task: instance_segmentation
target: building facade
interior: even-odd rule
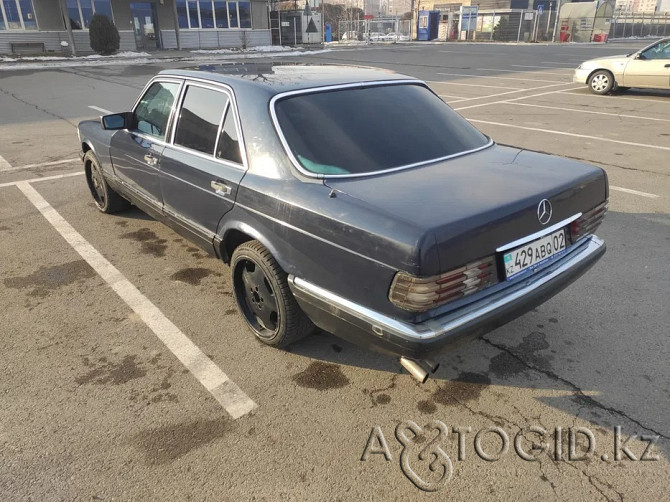
[[[120,50],[131,51],[147,51],[161,49],[195,49],[247,47],[270,45],[271,41],[268,19],[268,4],[266,0],[151,0],[140,2],[119,0],[0,0],[0,53],[9,53],[23,51],[69,52],[73,45],[76,53],[91,53],[88,28],[94,14],[102,14],[110,18],[119,31],[121,39]],[[67,49],[61,42],[67,42]]]

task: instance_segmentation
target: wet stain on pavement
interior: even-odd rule
[[[232,429],[230,422],[226,417],[209,420],[197,420],[186,423],[166,426],[146,431],[134,437],[135,445],[144,451],[147,464],[168,464],[189,453],[226,436]]]
[[[121,235],[121,238],[133,240],[141,243],[141,251],[145,254],[150,254],[156,257],[163,257],[167,248],[167,240],[158,238],[158,237],[154,232],[147,228],[143,228],[133,232],[129,232]]]
[[[491,384],[490,378],[484,374],[467,372],[463,372],[458,375],[456,380],[448,382],[437,389],[432,396],[432,400],[436,403],[444,405],[456,404],[458,402],[468,402],[478,399],[483,391]]]
[[[375,399],[375,403],[385,405],[390,403],[391,401],[391,397],[390,395],[381,393],[383,394],[378,394]]]
[[[124,384],[132,380],[144,377],[147,372],[137,364],[135,355],[125,356],[120,362],[110,362],[105,358],[101,358],[97,361],[98,367],[93,367],[95,363],[91,363],[88,358],[83,358],[83,365],[93,368],[89,371],[74,380],[78,385],[91,384],[95,384],[102,385],[110,383],[114,385],[119,385]]]
[[[116,221],[115,224],[122,227],[126,227],[128,224],[128,222],[124,220],[119,220],[121,221]]]
[[[184,282],[193,285],[199,285],[204,278],[212,274],[211,270],[204,268],[198,267],[196,268],[186,268],[179,271],[171,275],[170,279],[177,281]]]
[[[524,337],[522,343],[512,350],[516,354],[524,360],[536,367],[544,369],[548,369],[552,367],[551,362],[555,356],[538,354],[535,352],[547,350],[550,346],[546,339],[546,334],[539,332],[531,332],[530,334]]]
[[[429,399],[430,400],[422,400],[417,403],[417,408],[419,412],[426,414],[434,414],[437,410],[437,406],[433,401]]]
[[[547,320],[551,323],[555,323],[554,324],[559,322],[557,318],[552,317]]]
[[[317,361],[312,363],[303,371],[294,375],[292,378],[295,383],[304,388],[310,388],[322,391],[332,389],[344,387],[350,383],[348,379],[341,370],[339,365]]]
[[[226,315],[234,315],[239,311],[236,309],[228,309],[223,313]]]
[[[7,231],[11,230],[11,227],[6,226],[2,225],[0,227],[0,231]]]
[[[500,377],[510,377],[518,374],[526,370],[527,368],[524,364],[512,355],[506,352],[502,352],[491,358],[489,365],[489,371]]]
[[[331,347],[332,348],[334,352],[338,353],[342,352],[343,348],[340,345],[336,344],[332,344]]]
[[[22,289],[31,288],[28,296],[43,298],[47,297],[51,292],[67,285],[92,277],[96,275],[93,269],[83,260],[77,260],[75,261],[55,266],[41,267],[35,272],[26,276],[11,277],[3,280],[4,285],[9,288],[18,289]]]

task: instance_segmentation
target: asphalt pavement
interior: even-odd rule
[[[572,69],[588,58],[631,52],[645,42],[600,45],[402,44],[345,48],[280,60],[307,63],[356,64],[383,68],[424,79],[446,102],[497,142],[592,162],[606,169],[611,185],[609,214],[598,233],[608,244],[607,255],[579,281],[535,310],[478,340],[439,356],[440,370],[424,385],[416,383],[392,358],[365,351],[322,331],[282,352],[256,342],[234,307],[229,268],[136,209],[110,216],[96,211],[81,173],[75,124],[109,111],[127,111],[148,79],[161,69],[205,64],[207,60],[12,70],[0,69],[0,396],[0,500],[589,500],[666,500],[670,475],[670,345],[668,341],[670,264],[670,91],[632,91],[601,97],[572,82]],[[252,405],[237,417],[227,413],[207,377],[235,384]],[[198,364],[180,354],[186,345]]]

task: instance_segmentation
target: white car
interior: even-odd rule
[[[577,83],[587,84],[593,93],[602,95],[614,90],[625,90],[631,87],[643,88],[670,89],[670,38],[665,38],[631,54],[605,57],[589,60],[581,64],[575,71],[573,81]]]

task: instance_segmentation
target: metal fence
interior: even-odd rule
[[[551,12],[538,13],[534,10],[508,10],[506,11],[483,11],[478,14],[476,29],[473,33],[466,33],[466,39],[478,41],[532,42],[550,40],[553,33],[555,14]]]
[[[492,11],[479,11],[475,30],[459,32],[459,11],[443,13],[440,21],[437,40],[455,40],[517,42],[541,42],[545,41],[568,42],[604,42],[611,39],[670,36],[670,13],[656,14],[618,14],[611,18],[597,13],[593,16],[571,17],[567,16],[556,19],[556,11],[552,10],[509,9]],[[411,40],[411,20],[404,21],[394,18],[368,20],[339,20],[334,39],[344,42],[350,41],[371,42],[395,42]]]
[[[618,39],[634,37],[661,37],[670,36],[670,13],[650,14],[644,14],[626,13],[624,14],[619,14],[613,18],[610,28],[609,39],[616,38]]]
[[[341,42],[361,41],[362,42],[389,42],[410,41],[411,20],[400,20],[396,18],[381,18],[383,19],[363,20],[342,20],[338,22],[338,29],[337,34]]]

